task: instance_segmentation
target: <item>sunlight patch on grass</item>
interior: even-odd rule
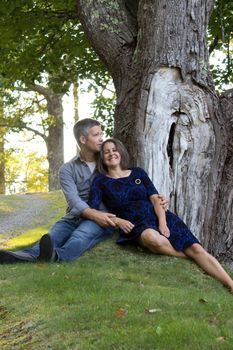
[[[47,193],[40,193],[36,194],[35,198],[43,198],[48,201],[39,217],[34,218],[31,222],[30,226],[34,228],[27,229],[22,233],[14,232],[14,234],[18,236],[12,238],[7,241],[5,239],[6,235],[2,235],[4,248],[5,249],[20,249],[32,245],[40,239],[42,235],[48,232],[52,225],[64,215],[66,205],[64,199],[63,195],[61,191],[54,191]],[[12,196],[2,196],[2,207],[12,209],[13,212],[24,206],[24,196],[17,197],[17,194]],[[48,214],[49,221],[44,219],[43,212],[46,212],[46,216]],[[44,220],[43,225],[40,224],[41,219]],[[1,235],[0,240],[1,242]]]
[[[5,247],[8,249],[21,249],[22,247],[29,246],[33,244],[41,238],[41,236],[48,232],[48,226],[42,226],[44,227],[39,227],[28,231],[12,239],[11,239],[5,243]]]

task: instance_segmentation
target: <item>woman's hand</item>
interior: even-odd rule
[[[131,232],[134,227],[134,226],[130,221],[119,218],[115,218],[114,220],[116,224],[123,232],[127,234]]]
[[[162,194],[158,194],[158,198],[160,199],[160,204],[166,212],[167,209],[168,211],[169,205],[169,200]]]
[[[159,232],[163,235],[168,238],[170,236],[170,232],[169,228],[168,228],[166,223],[162,224],[160,224],[159,227]]]

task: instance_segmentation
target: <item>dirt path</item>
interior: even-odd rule
[[[47,223],[52,216],[54,216],[54,212],[51,213],[49,209],[51,202],[50,198],[43,194],[38,193],[32,194],[23,194],[11,196],[0,196],[0,240],[1,242],[5,240],[13,237],[20,234],[29,229],[34,227],[43,225]]]

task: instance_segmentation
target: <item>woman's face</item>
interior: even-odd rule
[[[121,161],[121,156],[119,152],[118,152],[114,143],[112,142],[108,142],[104,144],[103,149],[103,163],[108,167],[110,167],[120,165]]]

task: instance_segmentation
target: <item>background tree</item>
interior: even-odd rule
[[[0,42],[1,54],[0,72],[2,87],[6,89],[21,89],[29,91],[35,91],[44,96],[47,102],[47,135],[45,140],[48,151],[49,173],[49,190],[59,189],[58,170],[64,161],[63,136],[63,115],[62,98],[72,83],[85,78],[93,78],[97,80],[105,73],[105,69],[95,54],[89,47],[76,13],[74,0],[65,2],[59,1],[39,1],[22,0],[16,3],[0,1],[0,10],[1,22],[0,26],[1,34]]]
[[[5,194],[6,191],[5,176],[5,136],[7,132],[7,130],[5,127],[1,127],[1,120],[3,119],[4,115],[4,106],[3,97],[1,93],[0,95],[0,194]]]
[[[31,151],[24,152],[26,151],[13,148],[5,150],[5,179],[6,189],[8,194],[12,194],[22,192],[44,192],[48,190],[48,171],[47,160],[45,156],[39,155],[37,152]]]
[[[232,72],[233,68],[233,4],[231,0],[216,0],[215,3],[212,14],[210,18],[208,29],[209,53],[213,56],[217,50],[220,55],[219,63],[210,66],[217,89],[221,91],[228,85],[233,83],[233,76]]]
[[[224,180],[223,169],[226,159],[229,140],[226,130],[225,122],[208,68],[207,27],[214,1],[208,0],[197,2],[189,0],[170,1],[142,0],[137,1],[77,0],[78,14],[90,41],[112,75],[116,91],[117,100],[115,114],[115,133],[128,147],[133,162],[147,169],[159,191],[171,196],[173,210],[183,217],[186,222],[209,250],[214,251],[210,241],[223,239],[221,229],[216,224],[219,191]],[[227,214],[225,210],[220,213],[223,218]]]
[[[5,146],[4,148],[5,142],[5,131],[6,129],[0,127],[0,194],[5,194],[6,189],[5,186],[5,150]]]

